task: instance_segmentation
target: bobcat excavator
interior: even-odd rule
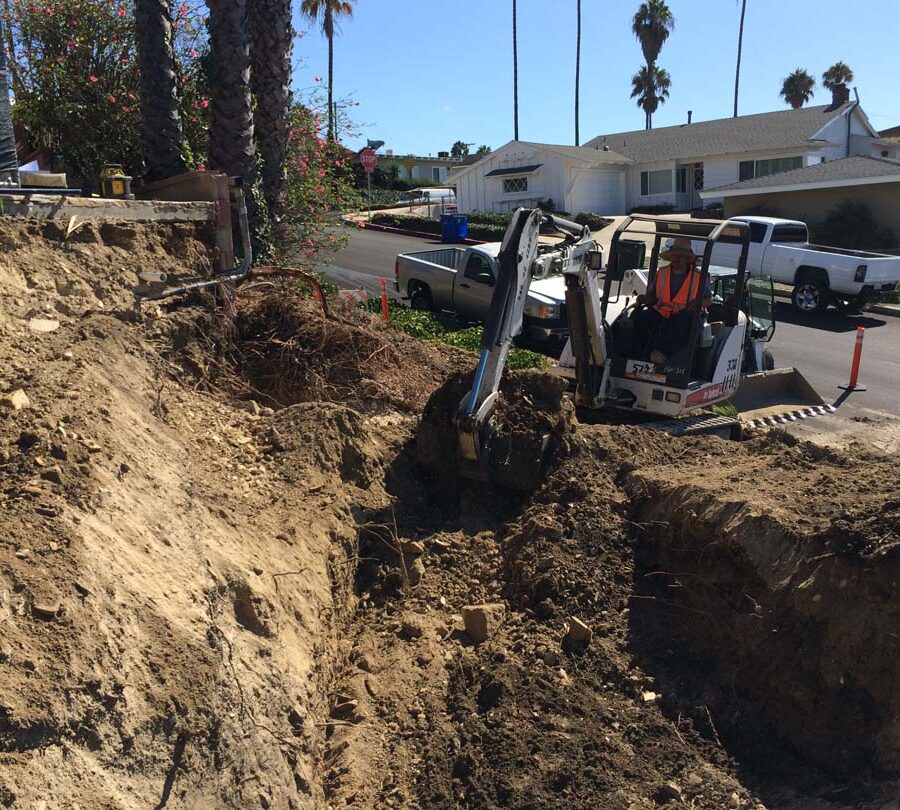
[[[752,313],[753,287],[745,276],[750,230],[744,222],[695,220],[679,221],[636,215],[625,219],[613,236],[608,263],[587,227],[535,210],[517,209],[507,229],[498,258],[499,270],[471,388],[458,405],[455,420],[461,475],[515,484],[503,475],[504,454],[510,452],[492,416],[509,350],[522,330],[525,298],[532,277],[561,270],[566,285],[565,314],[571,335],[553,372],[569,379],[574,389],[573,400],[579,419],[597,422],[612,412],[629,415],[645,426],[680,435],[712,432],[735,436],[746,421],[788,414],[793,418],[825,412],[828,407],[795,369],[761,370],[762,346],[771,336],[775,324]],[[715,246],[723,241],[741,246],[737,271],[729,270],[729,284],[715,284],[715,289],[729,292],[704,311],[699,294],[692,304],[690,334],[684,346],[674,347],[662,365],[649,360],[654,335],[636,333],[635,312],[644,304],[641,295],[654,284],[662,240],[685,235],[706,245],[698,265],[702,285],[710,276],[710,264]],[[643,238],[654,237],[648,270],[622,267],[618,246],[621,235],[632,229],[640,230]],[[739,415],[724,415],[707,410],[712,405],[734,399],[744,404]],[[561,242],[546,245],[538,240],[541,226],[565,235]],[[533,461],[538,470],[546,460],[549,435],[535,448]]]

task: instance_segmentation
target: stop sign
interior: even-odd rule
[[[361,164],[366,172],[372,172],[376,167],[378,162],[376,153],[370,148],[365,148],[360,154],[359,158]]]

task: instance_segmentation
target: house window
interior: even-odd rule
[[[686,167],[679,167],[676,171],[676,193],[681,194],[686,193],[687,189],[687,177],[688,171]]]
[[[647,171],[641,172],[641,196],[646,196],[656,194],[672,193],[672,170]]]
[[[801,156],[793,157],[743,161],[739,162],[739,180],[742,181],[770,175],[801,168],[804,160]]]
[[[504,178],[503,183],[503,193],[508,194],[527,192],[528,190],[528,181],[527,177],[513,177],[511,178]]]
[[[432,167],[432,180],[435,182],[441,182],[441,171],[439,167]]]

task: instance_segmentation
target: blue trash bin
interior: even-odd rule
[[[467,229],[467,216],[458,214],[453,215],[456,220],[456,233],[458,240],[462,240],[466,238],[468,230]]]
[[[453,243],[457,241],[455,215],[451,214],[442,214],[440,219],[441,225],[441,239],[442,243]]]

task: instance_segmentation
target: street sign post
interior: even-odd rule
[[[361,151],[359,157],[360,162],[367,175],[367,193],[368,219],[371,220],[371,175],[378,163],[377,156],[374,150],[370,148],[366,148]]]

